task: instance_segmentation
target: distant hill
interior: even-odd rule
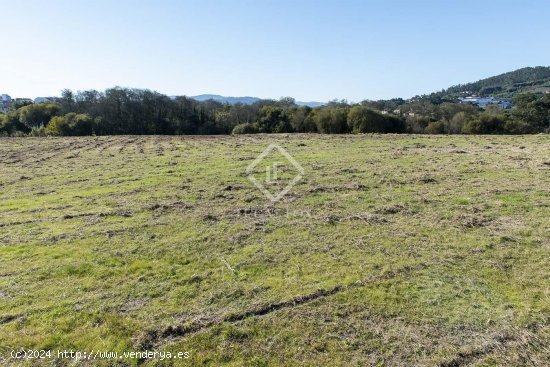
[[[325,103],[319,102],[309,101],[311,102],[306,102],[296,101],[296,104],[300,106],[308,106],[313,108],[314,107],[319,107],[325,105]]]
[[[230,97],[218,95],[210,94],[201,94],[203,95],[192,96],[188,97],[198,101],[202,101],[213,100],[222,103],[227,103],[232,105],[238,103],[247,104],[252,104],[260,100],[260,98],[247,96],[243,97]]]
[[[231,105],[235,104],[240,103],[248,105],[252,104],[261,100],[260,98],[247,96],[243,97],[231,97],[212,94],[201,94],[203,95],[192,96],[188,97],[198,101],[202,101],[213,100],[222,103],[227,103]],[[324,103],[312,101],[308,102],[295,101],[297,105],[302,106],[316,107],[324,105]]]
[[[550,67],[539,66],[537,67],[527,67],[470,83],[457,85],[444,90],[427,95],[414,97],[413,100],[420,98],[430,98],[435,97],[440,100],[455,100],[459,97],[474,96],[486,97],[490,96],[502,98],[512,98],[519,93],[530,92],[537,93],[550,92]],[[188,97],[199,101],[204,101],[211,100],[232,105],[239,103],[248,105],[253,104],[261,100],[261,98],[249,96],[238,97],[224,96],[213,94],[204,94]],[[313,101],[306,102],[296,101],[295,103],[300,106],[318,107],[326,104],[325,103]]]
[[[454,86],[435,94],[445,97],[457,97],[470,95],[502,97],[509,98],[521,93],[528,92],[541,92],[550,91],[550,67],[527,67],[510,72],[480,80],[476,82]]]

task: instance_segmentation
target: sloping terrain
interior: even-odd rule
[[[461,96],[465,93],[483,96],[513,97],[518,94],[528,92],[537,93],[550,92],[550,67],[538,66],[540,67],[528,67],[480,80],[476,82],[451,87],[444,91],[439,93],[443,96],[448,96],[457,97]]]
[[[550,139],[546,136],[432,136],[374,135],[334,136],[293,134],[289,136],[161,137],[0,138],[0,365],[52,365],[52,360],[13,360],[8,351],[21,348],[90,351],[188,351],[189,360],[123,359],[119,363],[152,365],[343,366],[387,365],[442,366],[546,365],[550,356]],[[303,178],[278,202],[273,204],[247,179],[246,168],[271,143],[280,144],[304,169]],[[280,190],[296,175],[295,168],[275,153],[252,170],[260,183],[273,192]],[[112,360],[86,360],[81,365],[114,365]],[[277,175],[265,180],[262,175],[277,162]],[[56,360],[57,365],[70,365],[74,360]]]

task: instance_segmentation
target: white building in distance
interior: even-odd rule
[[[478,97],[472,96],[470,97],[460,97],[459,99],[461,103],[468,103],[479,107],[485,109],[490,105],[495,105],[503,109],[507,109],[512,107],[512,101],[509,99],[498,99],[494,97]]]

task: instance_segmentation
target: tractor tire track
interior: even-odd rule
[[[205,330],[222,323],[236,323],[255,316],[263,316],[279,310],[291,308],[305,304],[337,294],[349,290],[359,288],[376,281],[388,280],[418,270],[424,269],[427,265],[421,264],[414,267],[406,266],[395,271],[386,273],[381,275],[371,276],[346,285],[339,285],[326,289],[321,289],[305,295],[300,295],[285,301],[265,304],[239,313],[209,317],[190,322],[168,327],[163,330],[147,330],[138,338],[137,343],[140,348],[150,349],[161,345],[165,340],[179,338]]]
[[[27,154],[23,156],[19,153],[12,154],[9,158],[13,160],[9,161],[2,162],[6,164],[25,163],[32,163],[34,159],[36,161],[38,155],[44,155],[42,154],[52,153],[52,156],[57,154],[58,152],[63,151],[71,147],[74,143],[67,143],[63,146],[55,146],[52,148],[43,150],[37,149],[34,151],[26,151]],[[37,159],[40,160],[40,158]]]
[[[511,329],[513,330],[509,330],[503,331],[494,335],[486,342],[477,348],[467,351],[460,352],[455,356],[450,359],[439,364],[438,367],[461,367],[473,364],[495,351],[505,349],[516,343],[519,347],[524,348],[531,344],[538,348],[546,350],[544,343],[530,330]],[[542,327],[539,326],[534,328],[536,331]]]

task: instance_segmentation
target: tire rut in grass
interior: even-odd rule
[[[497,337],[496,337],[488,343],[481,347],[468,352],[461,352],[451,359],[445,362],[439,364],[439,367],[458,367],[465,366],[469,364],[474,361],[479,359],[497,349],[503,347],[507,344],[514,340],[511,336],[507,335],[502,335]]]
[[[82,150],[88,147],[89,143],[88,142],[80,143],[77,142],[69,144],[69,146],[56,149],[54,153],[50,155],[41,157],[30,161],[27,161],[26,164],[40,164],[46,161],[57,158],[61,158],[63,154],[70,153],[69,158],[77,158]]]
[[[543,343],[534,332],[540,331],[541,325],[530,328],[534,330],[513,328],[514,329],[505,330],[495,334],[485,343],[478,347],[471,350],[459,352],[453,357],[443,362],[438,364],[438,367],[461,367],[470,365],[481,360],[485,357],[496,351],[505,349],[509,347],[513,344],[517,344],[515,348],[525,348],[529,345],[545,348]]]
[[[42,160],[45,154],[50,153],[52,157],[58,155],[66,149],[70,148],[73,143],[69,143],[61,146],[55,146],[52,148],[44,148],[40,150],[32,150],[26,151],[24,155],[20,153],[13,154],[9,157],[13,160],[9,161],[2,161],[6,164],[26,163],[34,163]],[[38,158],[39,155],[42,158]]]
[[[147,330],[138,337],[136,341],[137,346],[147,349],[153,348],[162,344],[164,340],[179,338],[202,331],[219,324],[226,323],[235,323],[256,316],[263,316],[279,310],[296,307],[305,304],[349,290],[359,288],[373,282],[387,280],[418,270],[424,269],[426,264],[420,264],[414,267],[408,266],[379,275],[368,277],[346,285],[339,285],[326,289],[320,289],[314,292],[304,295],[300,295],[285,301],[265,304],[239,313],[209,317],[199,320],[174,326],[170,326],[162,330],[155,329]]]
[[[34,223],[38,223],[41,221],[37,220],[29,220],[25,221],[20,221],[5,223],[0,223],[0,228],[22,225]]]
[[[13,321],[19,320],[24,318],[24,316],[22,315],[13,315],[9,314],[11,315],[0,315],[0,325],[9,323]]]

